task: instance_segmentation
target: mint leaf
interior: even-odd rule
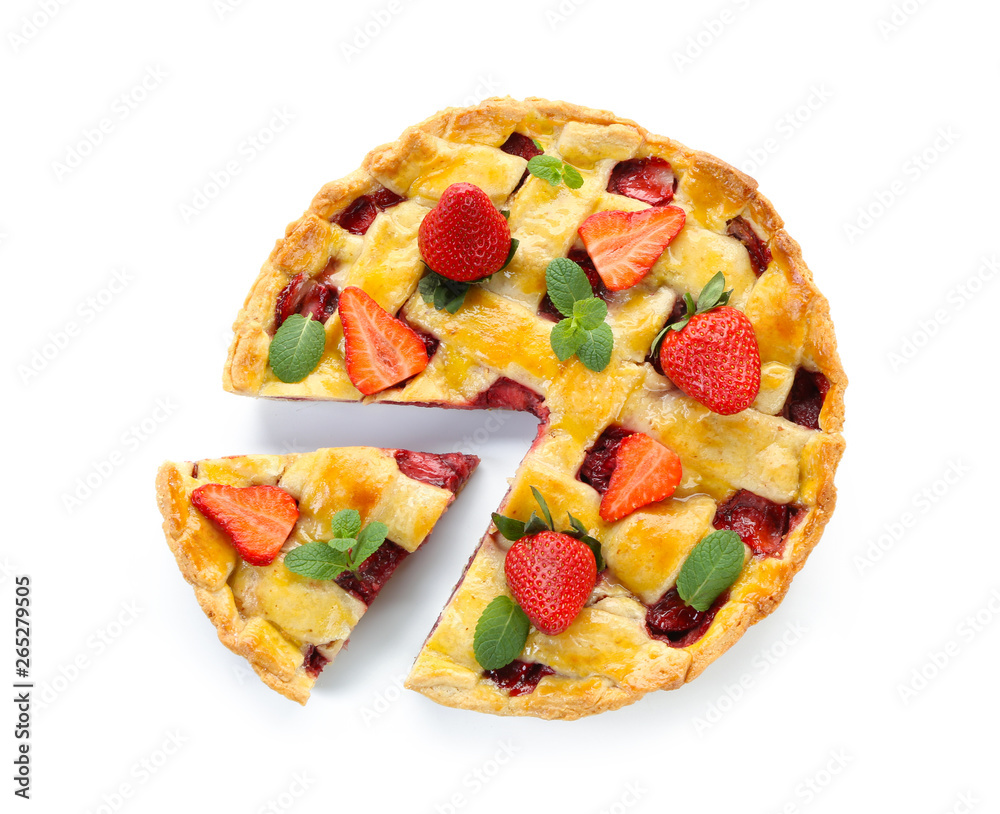
[[[527,165],[528,171],[533,175],[548,182],[551,186],[558,186],[563,181],[569,189],[579,189],[584,183],[583,177],[575,167],[553,156],[541,155],[531,158]]]
[[[584,182],[582,177],[578,170],[570,164],[566,163],[563,168],[563,176],[566,186],[573,190],[581,188]]]
[[[492,516],[493,521],[502,536],[511,541],[516,541],[525,535],[525,523],[521,521],[498,514],[494,512]]]
[[[350,551],[356,544],[356,539],[352,537],[336,537],[326,542],[326,544],[335,550],[344,553]]]
[[[453,281],[440,275],[428,268],[428,272],[420,281],[418,285],[418,291],[425,302],[438,310],[444,310],[451,314],[456,313],[464,302],[466,294],[471,286],[470,284]]]
[[[577,350],[577,356],[586,367],[596,372],[603,371],[610,362],[613,346],[613,334],[610,326],[603,322],[594,329],[584,333],[584,340]]]
[[[294,313],[286,319],[272,339],[269,348],[269,363],[276,377],[283,382],[292,383],[301,381],[317,367],[324,351],[326,339],[326,334],[322,323]]]
[[[562,320],[554,326],[550,334],[550,343],[554,353],[560,361],[564,361],[576,353],[587,337],[586,332],[581,330],[575,320],[570,318]]]
[[[536,501],[540,507],[548,528],[554,530],[554,526],[550,510],[545,499],[537,488],[531,485],[530,489]]]
[[[551,186],[558,186],[562,179],[562,162],[555,156],[541,155],[536,156],[529,160],[527,167],[528,171],[533,175],[548,182]]]
[[[345,509],[337,512],[332,519],[331,524],[333,534],[335,538],[356,538],[361,529],[361,519],[360,514],[357,510],[351,509]]]
[[[499,596],[490,602],[481,615],[476,627],[473,644],[475,657],[484,670],[495,670],[510,664],[522,651],[526,642],[529,629],[529,620],[525,613],[509,596]]]
[[[348,565],[346,555],[332,548],[328,544],[321,542],[311,542],[295,548],[286,554],[284,560],[285,567],[292,572],[311,579],[322,580],[331,580],[339,576],[346,570]]]
[[[583,330],[592,331],[604,322],[608,312],[607,305],[604,301],[596,297],[588,297],[590,298],[577,300],[573,306],[572,315]]]
[[[697,611],[706,611],[718,597],[736,581],[743,568],[746,549],[738,534],[731,530],[720,530],[706,536],[694,547],[681,568],[676,585],[678,593],[683,601]]]
[[[532,139],[532,141],[537,150],[544,151],[543,145],[541,143],[538,139]]]
[[[578,300],[586,299],[593,296],[593,291],[584,271],[577,263],[566,258],[556,258],[549,263],[546,270],[546,284],[549,296],[556,308],[566,317],[573,316],[574,303]]]
[[[372,521],[358,534],[357,543],[352,553],[351,571],[356,571],[361,565],[366,560],[380,547],[385,540],[388,533],[388,528],[385,524],[378,521]]]

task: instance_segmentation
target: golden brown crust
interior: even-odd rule
[[[755,322],[763,360],[773,366],[775,386],[788,387],[797,366],[823,373],[831,384],[820,415],[820,432],[803,430],[775,416],[788,390],[776,391],[771,411],[738,424],[705,417],[681,398],[659,399],[671,408],[654,416],[647,408],[655,400],[641,395],[675,394],[670,383],[641,362],[673,299],[660,296],[667,288],[695,293],[707,279],[685,277],[681,255],[655,268],[637,301],[611,307],[613,328],[635,332],[615,363],[615,381],[602,380],[572,363],[560,368],[545,350],[548,335],[529,318],[544,293],[544,262],[566,250],[574,235],[556,237],[542,247],[523,240],[510,275],[470,292],[471,311],[502,312],[506,327],[435,311],[413,295],[401,309],[409,321],[445,339],[447,350],[405,388],[372,400],[414,401],[467,406],[469,381],[485,386],[503,375],[544,393],[553,415],[518,472],[565,494],[588,527],[606,531],[599,519],[587,520],[589,497],[573,487],[561,485],[564,472],[576,472],[584,451],[605,426],[629,412],[634,427],[655,434],[688,433],[691,449],[681,455],[693,481],[685,495],[705,493],[717,501],[754,480],[754,473],[739,474],[739,457],[730,467],[737,474],[719,475],[716,442],[731,426],[752,440],[742,454],[772,468],[756,474],[761,490],[774,489],[773,499],[805,506],[805,515],[787,539],[784,556],[754,561],[732,590],[732,600],[697,644],[673,651],[680,660],[668,675],[663,663],[634,663],[630,675],[566,675],[545,677],[533,693],[510,697],[463,664],[434,656],[428,645],[457,646],[457,639],[440,642],[455,596],[419,657],[407,684],[442,704],[500,714],[569,719],[627,705],[654,688],[670,689],[691,680],[776,607],[823,532],[837,501],[833,478],[843,448],[844,392],[847,382],[838,354],[828,305],[777,212],[750,177],[717,158],[655,134],[609,112],[549,100],[497,98],[469,108],[449,108],[406,130],[397,141],[374,149],[354,174],[324,187],[302,219],[291,226],[263,270],[235,326],[236,335],[225,373],[226,388],[238,393],[274,395],[278,391],[261,388],[266,376],[266,342],[277,283],[302,270],[314,273],[326,263],[319,246],[336,244],[333,257],[356,257],[359,247],[347,243],[334,224],[327,236],[317,219],[327,221],[379,184],[430,207],[435,190],[419,183],[429,175],[444,175],[463,150],[490,148],[506,168],[488,177],[490,197],[501,199],[521,167],[496,149],[515,131],[543,140],[547,150],[572,149],[587,180],[580,194],[590,196],[582,207],[614,208],[628,201],[600,200],[609,169],[591,171],[593,139],[604,128],[612,158],[655,155],[668,159],[680,181],[675,202],[687,210],[692,235],[685,248],[691,258],[705,257],[706,268],[732,248],[725,237],[727,222],[738,215],[746,219],[771,250],[773,261],[757,281],[743,259],[734,300]],[[360,398],[341,384],[279,392],[342,399]],[[530,179],[518,196],[544,207],[556,193],[543,186],[529,191]],[[523,506],[516,482],[503,507],[516,512]],[[616,611],[628,619],[641,612],[623,599]],[[511,231],[518,226],[517,200],[511,207]],[[764,462],[779,449],[792,457]],[[467,608],[457,616],[471,625]],[[562,383],[547,387],[559,373]]]
[[[333,583],[317,583],[289,573],[275,560],[276,567],[253,567],[242,562],[226,536],[191,504],[193,490],[208,482],[238,486],[279,485],[295,497],[301,514],[282,552],[313,539],[325,539],[332,513],[344,507],[357,508],[365,523],[379,519],[389,527],[389,539],[407,551],[418,549],[454,497],[452,491],[411,479],[399,469],[392,450],[357,447],[281,456],[247,456],[187,463],[164,463],[157,472],[156,491],[165,537],[183,575],[195,591],[196,598],[226,647],[245,658],[267,686],[304,705],[316,678],[305,662],[305,654],[315,647],[328,661],[338,652],[365,609],[365,604]],[[405,516],[396,511],[401,504],[409,507]]]

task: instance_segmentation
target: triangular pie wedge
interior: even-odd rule
[[[158,504],[164,519],[164,534],[181,570],[225,646],[245,658],[267,686],[304,705],[319,673],[335,656],[401,561],[421,546],[478,464],[478,457],[453,453],[441,455],[400,450],[354,447],[285,455],[253,455],[161,465],[156,482]],[[277,558],[267,566],[254,566],[243,560],[226,532],[199,510],[192,501],[193,492],[208,483],[235,487],[276,486],[293,496],[300,514]],[[284,567],[284,554],[302,544],[331,539],[331,518],[341,509],[357,509],[364,524],[377,520],[389,527],[386,540],[358,571],[329,581],[303,578]]]
[[[828,305],[778,214],[749,177],[727,164],[606,112],[540,99],[501,99],[437,114],[370,153],[356,172],[324,186],[301,217],[290,225],[264,265],[238,317],[223,384],[231,392],[261,397],[421,404],[444,408],[528,410],[541,418],[539,433],[514,478],[500,511],[524,521],[536,507],[530,487],[541,490],[562,526],[569,511],[600,541],[607,564],[586,606],[567,632],[549,637],[533,629],[518,660],[502,674],[486,674],[475,658],[472,638],[483,607],[507,591],[503,567],[508,543],[492,525],[413,665],[407,685],[444,705],[499,714],[571,719],[629,704],[651,690],[675,688],[694,678],[778,604],[829,520],[835,504],[834,474],[844,448],[842,429],[846,377],[839,359]],[[595,374],[574,356],[560,362],[549,341],[557,315],[546,292],[546,270],[551,260],[567,257],[594,271],[577,230],[598,211],[638,212],[654,204],[681,208],[684,225],[639,283],[611,293],[591,274],[595,292],[606,302],[615,344],[609,366]],[[335,308],[317,310],[326,330],[325,350],[315,370],[297,383],[280,382],[267,363],[278,303],[331,304],[346,286],[359,286],[385,310],[425,336],[431,362],[409,381],[367,397],[353,387],[345,365],[343,331]],[[721,270],[730,303],[752,322],[762,363],[759,393],[751,408],[727,417],[713,413],[664,376],[651,350],[656,334]],[[418,227],[451,183],[475,183],[509,218],[510,231],[520,244],[508,267],[470,288],[461,307],[441,310],[417,288],[427,272],[419,254]],[[622,432],[643,432],[681,457],[683,476],[674,495],[609,524],[600,519],[601,488],[580,473]],[[748,546],[740,579],[689,630],[665,629],[656,620],[670,615],[679,568],[698,540],[715,528],[737,528]],[[576,168],[583,183],[574,188],[527,172],[528,159],[540,152]]]

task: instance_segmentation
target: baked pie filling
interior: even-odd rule
[[[828,306],[777,213],[749,178],[726,164],[605,112],[541,100],[494,99],[472,108],[446,110],[369,154],[358,171],[325,186],[271,252],[240,313],[224,377],[226,390],[247,395],[529,411],[540,418],[540,429],[498,511],[514,522],[529,523],[541,493],[560,525],[571,514],[600,546],[603,562],[591,594],[566,630],[548,635],[533,624],[516,659],[489,671],[478,662],[473,640],[478,622],[493,599],[511,596],[504,561],[513,544],[492,524],[415,661],[407,685],[442,704],[496,713],[569,719],[622,706],[655,689],[673,689],[692,679],[778,604],[830,518],[835,502],[833,476],[844,446],[841,434],[845,377],[837,353]],[[234,638],[246,650],[277,634],[293,641],[277,674],[314,673],[331,657],[390,572],[434,524],[409,516],[411,500],[375,501],[373,513],[399,524],[388,547],[362,576],[326,585],[320,594],[299,591],[294,575],[241,566],[218,544],[197,577],[202,595],[228,585],[246,627]],[[682,319],[721,272],[729,310],[749,321],[759,356],[759,389],[733,414],[711,409],[664,373],[658,342],[663,328]],[[507,266],[463,286],[431,280],[420,250],[420,225],[455,185],[475,185],[505,217],[513,243]],[[361,290],[387,318],[417,334],[428,352],[418,371],[379,389],[355,387],[343,316],[345,291]],[[605,309],[614,344],[603,370],[556,354],[551,335],[564,317],[546,281],[552,262],[563,257],[576,263]],[[601,516],[623,443],[640,434],[679,458],[681,473],[673,493],[609,522]],[[739,577],[704,610],[697,610],[678,593],[678,575],[699,543],[718,529],[736,533],[746,549]],[[609,276],[607,240],[580,228],[586,223],[641,223],[651,234],[666,220],[682,226],[634,283]],[[312,369],[296,381],[281,380],[268,360],[273,338],[295,313],[322,325],[322,351]],[[294,539],[314,539],[327,502],[313,500],[317,484],[284,465],[273,479],[295,485],[302,513]],[[389,459],[396,480],[428,469],[442,511],[453,479],[436,464]],[[443,299],[428,295],[427,282],[448,288]],[[170,475],[183,486],[192,475],[178,468]],[[544,159],[550,177],[528,170]]]

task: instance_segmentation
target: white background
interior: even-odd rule
[[[2,269],[5,414],[1,614],[11,622],[15,574],[33,579],[33,800],[11,804],[12,782],[3,780],[3,809],[61,812],[285,811],[793,811],[997,811],[996,732],[1000,561],[995,515],[997,222],[997,6],[986,2],[626,2],[369,2],[69,2],[10,0],[1,11],[0,262]],[[481,716],[440,707],[398,686],[535,432],[533,418],[508,414],[498,432],[485,430],[489,414],[323,404],[265,403],[224,394],[219,382],[232,320],[270,247],[323,183],[354,170],[366,151],[441,108],[505,93],[543,96],[607,108],[750,171],[786,220],[832,307],[850,387],[838,510],[823,540],[780,608],[691,686],[573,724]],[[484,463],[423,554],[406,563],[303,709],[268,690],[216,640],[162,539],[152,482],[160,461],[353,444],[395,445],[437,451],[473,446]],[[14,708],[8,703],[0,745],[5,779],[14,756]],[[13,682],[13,637],[3,638],[2,682]],[[228,165],[237,169],[220,192],[211,182]]]

